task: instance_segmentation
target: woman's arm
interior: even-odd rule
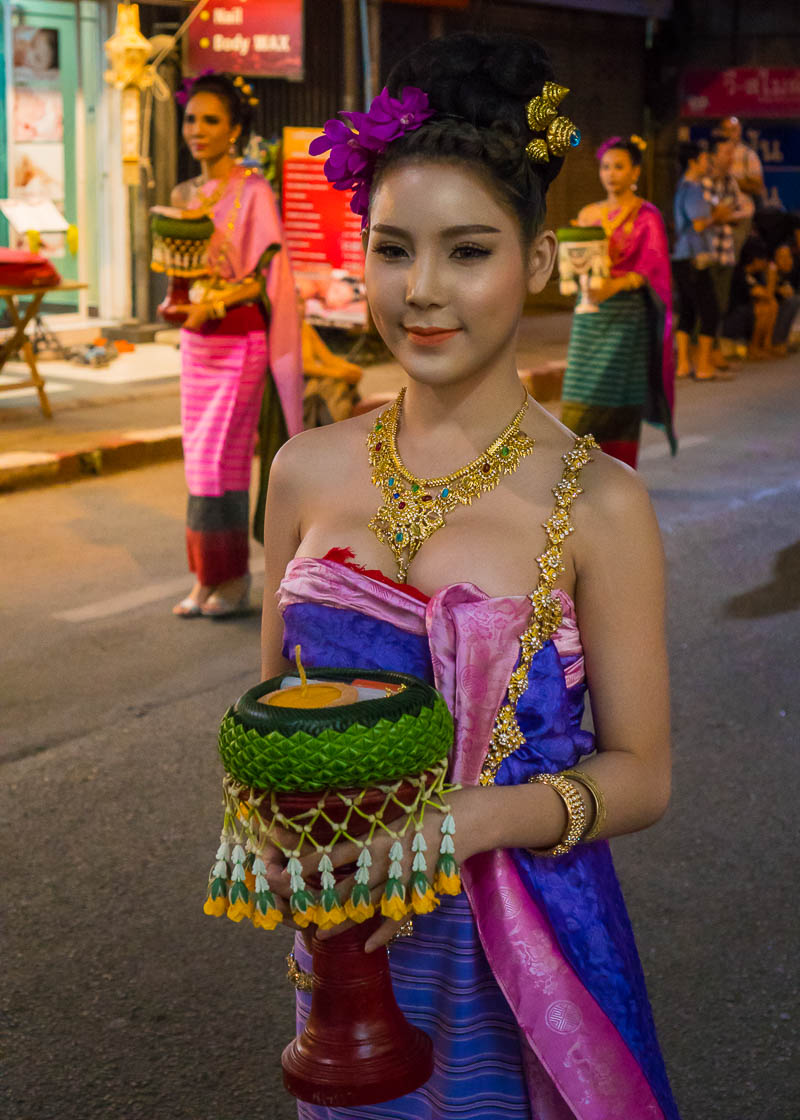
[[[299,445],[304,441],[302,435],[289,441],[280,448],[272,462],[270,469],[264,522],[270,529],[265,535],[265,568],[261,639],[262,680],[266,680],[286,671],[291,666],[282,656],[283,623],[277,607],[276,595],[287,566],[296,553],[301,538],[300,517],[304,456]]]

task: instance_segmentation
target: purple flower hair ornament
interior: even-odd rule
[[[217,72],[212,68],[208,68],[194,77],[188,77],[183,79],[180,85],[173,95],[176,103],[184,107],[192,97],[194,85],[199,80],[213,75]]]
[[[612,136],[602,143],[597,150],[596,155],[598,162],[601,161],[606,152],[612,149],[625,146],[625,141],[619,136]]]
[[[415,131],[433,114],[425,92],[415,87],[406,87],[399,98],[392,98],[385,88],[372,102],[367,112],[343,112],[339,114],[350,122],[350,126],[337,119],[326,121],[322,135],[314,139],[309,146],[309,154],[314,155],[331,152],[323,167],[326,177],[337,190],[352,190],[351,210],[362,217],[362,227],[366,226],[371,182],[378,156],[384,152],[389,143],[408,132]]]

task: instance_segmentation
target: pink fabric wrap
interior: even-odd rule
[[[662,1112],[641,1069],[610,1020],[585,989],[561,952],[549,923],[522,885],[509,850],[497,850],[472,857],[462,868],[462,877],[487,958],[531,1051],[525,1053],[525,1073],[536,1120],[664,1120]],[[289,564],[278,594],[279,610],[300,601],[356,610],[413,633],[427,633],[436,683],[454,716],[456,736],[452,759],[452,780],[476,786],[494,721],[505,697],[508,681],[518,655],[518,639],[530,615],[530,604],[526,597],[491,598],[473,584],[457,584],[440,590],[426,606],[409,595],[334,562],[299,557]],[[564,621],[552,638],[561,657],[580,656],[571,668],[572,684],[583,678],[583,659],[573,603],[565,591],[554,591],[564,610]]]
[[[300,324],[297,300],[281,224],[271,187],[259,173],[237,166],[232,173],[226,191],[212,210],[215,229],[209,248],[209,264],[226,280],[241,281],[254,274],[261,256],[270,244],[277,243],[282,247],[272,260],[267,271],[267,292],[271,305],[268,345],[269,366],[278,392],[290,437],[303,430],[303,392],[304,386]],[[218,180],[211,180],[198,191],[200,198],[209,196],[218,186]],[[232,233],[226,225],[233,214],[235,219]],[[241,205],[234,215],[237,196]]]
[[[628,221],[615,230],[610,238],[611,274],[616,277],[633,270],[645,278],[651,290],[663,307],[664,325],[662,340],[662,374],[664,389],[671,411],[674,404],[674,361],[671,270],[667,233],[660,210],[647,200],[641,200],[633,222],[632,229],[628,230]]]

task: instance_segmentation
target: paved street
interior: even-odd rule
[[[280,1083],[279,1052],[293,1034],[292,994],[282,961],[290,939],[203,916],[205,884],[220,824],[215,728],[228,703],[258,679],[258,616],[218,623],[173,620],[168,608],[188,587],[182,556],[184,493],[181,464],[169,464],[0,498],[0,537],[3,556],[0,803],[6,920],[2,1000],[6,1063],[0,1114],[9,1120],[288,1120],[297,1112]],[[796,854],[800,588],[800,373],[797,357],[746,367],[735,382],[678,386],[681,454],[671,461],[662,437],[649,432],[641,465],[662,524],[670,571],[670,638],[674,696],[675,785],[672,809],[658,827],[614,844],[651,991],[655,1015],[683,1120],[798,1120],[796,896],[790,868]]]

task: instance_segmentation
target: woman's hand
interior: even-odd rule
[[[472,855],[494,845],[486,836],[486,810],[491,799],[482,787],[471,787],[450,793],[446,798],[456,824],[453,837],[456,861],[459,866]],[[379,827],[368,846],[371,859],[368,884],[371,900],[379,915],[381,898],[389,875],[390,851],[396,839]],[[425,809],[423,825],[419,832],[424,840],[427,879],[432,881],[442,839],[441,827],[446,815],[429,806]],[[358,844],[343,840],[332,849],[330,856],[334,871],[355,863],[363,848]],[[397,920],[386,918],[366,943],[365,951],[370,952],[389,942],[409,915]],[[402,882],[407,885],[411,877],[413,858],[412,847],[417,831],[411,823],[399,842],[402,849]],[[315,852],[304,855],[300,860],[306,881],[317,873],[321,853]],[[277,896],[287,900],[290,893],[288,872],[283,871],[279,883],[270,876],[270,885]],[[341,880],[337,877],[337,892],[343,904],[354,885],[354,873]],[[354,925],[348,920],[328,930],[319,931],[316,935],[322,939],[332,938]],[[404,819],[398,818],[392,826],[399,831]]]
[[[174,310],[177,312],[186,314],[186,318],[181,325],[188,330],[197,330],[203,326],[208,320],[214,318],[214,305],[210,302],[202,302],[178,305]]]
[[[596,303],[601,303],[621,292],[635,290],[643,286],[646,282],[643,276],[635,272],[628,272],[621,276],[607,279],[603,281],[600,287],[590,289],[591,298]]]

